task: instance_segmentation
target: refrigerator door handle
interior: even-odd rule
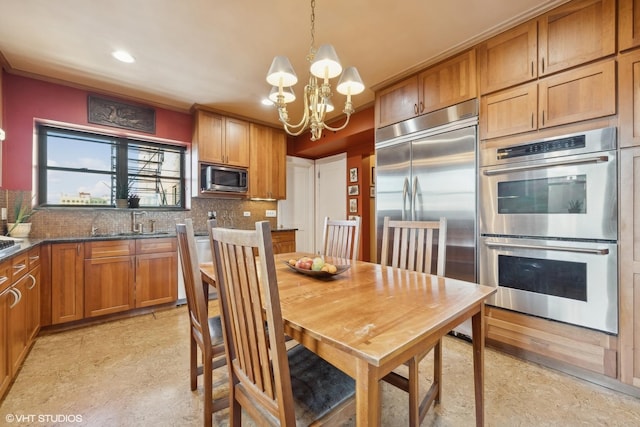
[[[416,198],[417,192],[418,178],[419,177],[415,176],[413,181],[412,192],[411,214],[411,220],[413,221],[417,220],[416,207]]]
[[[406,202],[408,190],[409,181],[407,177],[406,176],[403,185],[402,198],[403,203],[402,210],[402,221],[406,220],[405,211],[406,213]]]

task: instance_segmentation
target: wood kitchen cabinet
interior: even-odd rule
[[[51,270],[50,274],[51,292],[51,324],[57,324],[82,319],[84,315],[84,243],[77,242],[75,243],[55,243],[51,245]]]
[[[10,304],[7,320],[9,330],[8,335],[9,364],[13,375],[17,372],[25,357],[28,349],[27,332],[27,324],[26,324],[28,309],[26,297],[27,293],[27,286],[30,278],[26,274],[14,280],[14,284],[11,288],[18,294],[16,299]]]
[[[481,98],[480,117],[480,139],[487,139],[556,126],[616,114],[616,60],[608,60],[560,73],[540,80],[536,83],[531,83],[486,95]]]
[[[616,53],[616,0],[581,0],[570,2],[543,15],[538,20],[538,73],[540,77],[554,73]]]
[[[243,167],[249,167],[249,122],[219,115],[205,110],[195,110],[195,127],[194,150],[199,162],[222,164]]]
[[[571,2],[485,41],[478,46],[478,62],[480,91],[482,95],[517,85],[610,55],[615,54],[615,0],[586,0]]]
[[[274,254],[293,252],[297,251],[296,250],[295,230],[272,230],[272,241]]]
[[[38,246],[29,250],[28,255],[29,281],[27,285],[25,300],[27,301],[28,313],[26,321],[27,337],[27,341],[32,341],[39,332],[41,323],[40,317],[41,311],[41,303],[40,299],[41,291],[41,266],[40,247]]]
[[[640,47],[640,0],[619,0],[619,14],[618,35],[619,51],[622,51],[633,48]]]
[[[94,241],[85,243],[84,278],[84,317],[94,317],[129,310],[135,308],[134,281],[134,262],[135,244],[134,240],[108,240],[104,241]]]
[[[40,325],[39,316],[40,312],[39,287],[40,276],[39,253],[39,248],[34,248],[29,251],[18,254],[0,264],[0,398],[5,393],[12,379],[17,373],[26,356]]]
[[[250,157],[249,180],[249,197],[253,198],[270,199],[286,199],[286,136],[284,132],[273,128],[252,123],[250,126],[251,153]]]
[[[477,97],[476,77],[476,51],[473,49],[464,53],[451,58],[420,73],[418,77],[419,81],[421,100],[423,112],[427,113],[463,102]]]
[[[620,325],[619,331],[620,371],[620,381],[640,388],[640,321],[640,258],[640,147],[622,149],[620,156],[620,206],[619,275],[620,279],[619,290]]]
[[[476,80],[476,59],[475,50],[472,49],[425,70],[417,75],[410,77],[376,93],[375,118],[375,125],[377,129],[386,126],[462,102],[477,97]]]
[[[478,46],[478,64],[480,91],[482,95],[527,82],[538,77],[537,44],[537,20],[532,20],[509,30],[504,32],[486,41]]]
[[[177,301],[177,282],[178,278],[177,263],[177,238],[156,238],[152,239],[136,239],[135,307],[144,307]]]
[[[9,362],[8,346],[9,342],[9,338],[8,318],[9,308],[16,296],[10,292],[9,288],[11,284],[11,263],[8,261],[0,262],[0,399],[7,390],[12,378]]]
[[[622,148],[640,145],[640,50],[628,53],[620,56],[618,61],[619,73],[618,91],[619,101],[619,144]]]
[[[409,119],[423,113],[424,109],[419,100],[419,91],[418,76],[414,75],[391,86],[376,92],[375,111],[375,127],[378,128],[390,125],[405,120]]]

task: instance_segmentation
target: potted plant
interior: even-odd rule
[[[138,208],[140,199],[138,195],[136,194],[130,194],[128,198],[128,204],[129,208]]]
[[[583,207],[582,201],[578,200],[570,200],[568,205],[568,209],[569,213],[580,213],[582,210],[582,205]]]
[[[116,189],[116,207],[119,208],[127,208],[128,206],[129,190],[127,185],[119,185]]]
[[[18,197],[14,208],[15,218],[13,223],[8,223],[8,235],[12,237],[28,237],[31,229],[31,223],[28,221],[34,212],[31,210],[31,206],[29,202],[24,200],[22,193],[20,193]]]

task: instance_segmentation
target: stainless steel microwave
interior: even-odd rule
[[[201,188],[203,192],[217,192],[240,193],[246,193],[248,189],[248,173],[247,169],[241,168],[217,165],[201,165]]]

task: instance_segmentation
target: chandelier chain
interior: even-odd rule
[[[315,42],[315,0],[311,0],[311,10],[310,21],[311,25],[310,26],[310,34],[311,36],[310,41],[310,45],[309,54],[307,58],[310,63],[312,61],[315,54],[315,50],[314,46]]]

